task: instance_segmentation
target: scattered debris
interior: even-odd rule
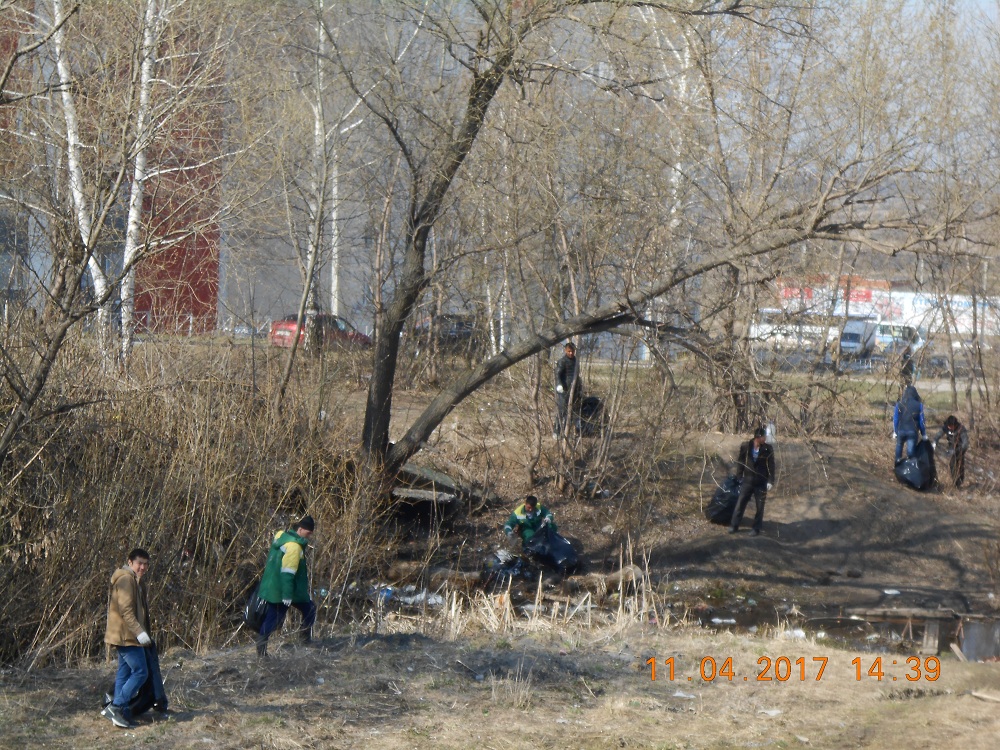
[[[996,696],[989,694],[977,691],[971,691],[970,694],[974,697],[982,700],[1000,703],[1000,696]]]

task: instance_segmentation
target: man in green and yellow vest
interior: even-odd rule
[[[556,527],[553,514],[544,506],[539,505],[537,498],[533,495],[528,495],[522,504],[515,508],[505,525],[504,531],[510,540],[515,532],[519,532],[523,544],[527,544],[542,528],[547,526],[555,533]]]
[[[258,596],[269,604],[264,620],[256,639],[258,657],[267,656],[267,643],[271,633],[281,628],[290,607],[294,607],[302,613],[302,622],[299,632],[303,643],[311,643],[311,631],[316,615],[316,607],[311,598],[306,556],[308,540],[314,530],[314,519],[307,514],[295,525],[294,530],[278,531],[270,546],[268,557],[258,590]]]

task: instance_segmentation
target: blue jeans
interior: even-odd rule
[[[129,719],[129,705],[147,679],[149,673],[145,649],[141,646],[118,646],[118,669],[115,682],[114,695],[114,705],[120,708],[124,717]]]
[[[912,456],[916,448],[917,436],[917,432],[897,432],[895,455],[895,462],[898,463],[902,460],[903,445],[906,444],[906,454],[908,458]]]
[[[280,629],[283,624],[289,608],[282,604],[268,603],[268,609],[258,635],[258,642],[265,642],[274,631]],[[305,602],[293,602],[291,606],[299,610],[302,615],[302,620],[300,632],[304,637],[311,638],[311,630],[315,620],[317,611],[314,603],[310,600]]]

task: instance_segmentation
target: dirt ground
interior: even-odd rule
[[[162,660],[174,714],[168,722],[143,717],[135,730],[118,730],[99,714],[99,699],[114,675],[110,661],[80,669],[6,670],[0,674],[0,747],[103,748],[532,748],[935,747],[994,748],[1000,735],[1000,662],[959,662],[944,635],[939,662],[919,652],[917,640],[866,628],[840,638],[829,632],[856,608],[919,608],[991,615],[996,612],[998,523],[994,481],[985,461],[971,457],[967,486],[916,493],[893,480],[890,441],[858,438],[824,441],[778,440],[779,479],[768,500],[764,536],[730,535],[705,521],[701,510],[728,469],[740,437],[707,434],[689,438],[668,475],[681,478],[650,512],[636,548],[649,577],[649,590],[615,598],[585,617],[511,611],[501,595],[454,598],[431,614],[396,612],[355,625],[355,633],[325,633],[315,648],[276,643],[272,659],[259,663],[243,633],[229,647],[202,654],[172,650]],[[580,543],[591,572],[616,568],[621,542],[613,501],[596,500],[556,506],[561,528]],[[489,548],[497,519],[485,517],[456,528],[457,537],[479,527],[484,537],[472,542],[478,552]],[[714,622],[731,618],[748,627],[730,631]],[[652,681],[650,659],[657,661],[657,679]]]
[[[97,713],[95,696],[111,675],[110,667],[4,675],[0,688],[0,745],[5,748],[392,748],[686,748],[781,747],[842,748],[936,747],[993,748],[1000,733],[1000,664],[962,663],[943,657],[937,680],[905,664],[905,654],[846,651],[813,639],[750,636],[711,632],[692,626],[657,628],[638,625],[619,629],[541,627],[529,632],[455,639],[411,634],[326,639],[320,647],[280,649],[272,660],[259,664],[248,647],[216,651],[201,657],[179,651],[165,655],[166,680],[176,713],[166,722],[142,716],[134,730],[118,730]],[[878,656],[883,658],[883,678],[867,675]],[[649,658],[658,661],[657,681],[651,680]],[[732,658],[732,679],[719,673]],[[671,681],[666,660],[672,656],[675,670]],[[790,670],[777,665],[786,656]]]

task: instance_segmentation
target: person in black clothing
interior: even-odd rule
[[[741,445],[737,463],[736,476],[741,479],[741,488],[728,533],[736,533],[740,527],[746,507],[751,496],[755,499],[756,508],[751,535],[756,536],[762,532],[765,502],[768,491],[772,488],[775,475],[775,464],[772,446],[766,443],[766,430],[760,426],[755,431],[752,439]]]
[[[949,456],[949,466],[952,479],[956,488],[960,487],[964,481],[964,471],[965,457],[969,444],[969,438],[967,430],[953,414],[946,419],[942,428],[936,435],[933,442],[936,451],[942,438],[948,442],[944,448],[945,454]]]
[[[580,432],[580,418],[581,386],[578,374],[578,362],[575,356],[576,347],[573,343],[567,342],[564,349],[564,356],[558,360],[555,371],[557,416],[554,429],[553,437],[558,438],[563,434],[564,428],[568,433],[568,423],[571,403],[574,424]]]
[[[912,385],[914,377],[914,367],[912,347],[908,344],[902,353],[901,377],[904,385]]]

